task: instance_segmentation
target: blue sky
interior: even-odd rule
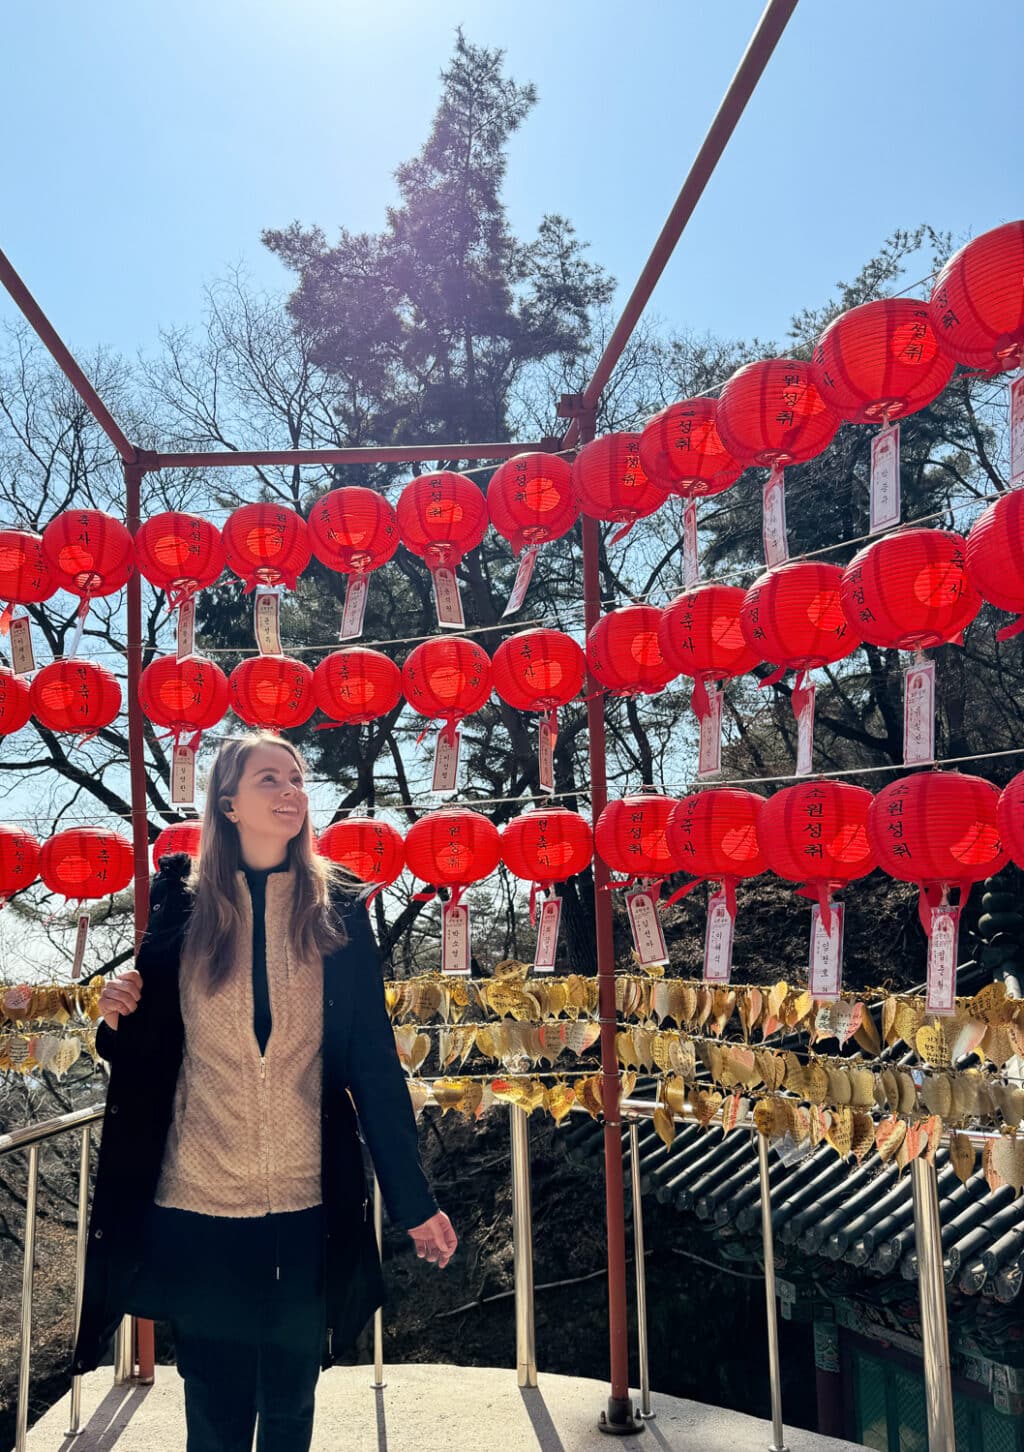
[[[457,23],[472,41],[505,47],[510,74],[537,83],[541,100],[512,147],[506,196],[514,226],[528,235],[546,210],[566,213],[627,294],[761,12],[761,0],[637,0],[458,0],[299,0],[49,1],[5,10],[6,63],[0,105],[4,150],[0,243],[74,349],[153,350],[161,326],[197,320],[205,282],[240,260],[269,288],[285,287],[289,276],[259,245],[260,228],[291,221],[376,229],[394,192],[393,167],[416,152],[426,134]],[[1019,69],[1024,23],[1020,0],[985,0],[967,10],[949,0],[802,1],[654,299],[653,311],[673,327],[780,339],[791,311],[827,297],[837,278],[851,276],[889,230],[924,220],[964,237],[1023,213]]]

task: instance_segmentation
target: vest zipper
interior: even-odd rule
[[[262,1054],[259,1059],[260,1071],[260,1151],[264,1175],[267,1213],[271,1213],[272,1209],[270,1186],[269,1145],[269,1130],[266,1097],[266,1058]]]

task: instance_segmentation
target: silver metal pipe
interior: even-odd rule
[[[114,1351],[114,1385],[123,1385],[133,1380],[135,1367],[134,1350],[134,1317],[130,1314],[125,1314],[115,1332]]]
[[[772,1416],[772,1438],[768,1452],[787,1452],[782,1416],[780,1353],[776,1293],[773,1234],[771,1215],[771,1193],[769,1175],[768,1145],[764,1135],[756,1134],[758,1147],[767,1320]]]
[[[87,1123],[98,1121],[104,1117],[105,1105],[99,1104],[12,1130],[0,1135],[0,1156],[41,1142]]]
[[[24,1452],[26,1445],[30,1368],[33,1283],[38,1177],[38,1144],[32,1144],[29,1149],[26,1198],[20,1330],[18,1391],[17,1395],[15,1452]]]
[[[535,1344],[532,1233],[528,1128],[528,1113],[518,1105],[510,1104],[511,1167],[516,1339],[517,1383],[519,1387],[538,1387]]]
[[[89,1171],[90,1165],[90,1123],[85,1123],[81,1129],[78,1207],[76,1223],[76,1249],[74,1315],[74,1336],[76,1340],[80,1322],[83,1300],[86,1249],[85,1228],[88,1216]],[[64,1435],[73,1436],[81,1432],[81,1373],[75,1373],[72,1378],[70,1409],[70,1423]]]
[[[646,1420],[656,1416],[651,1407],[647,1314],[645,1252],[639,1157],[638,1121],[633,1117],[629,1122],[630,1152],[630,1165],[637,1306],[638,1350],[641,1402],[639,1415]]]
[[[955,1431],[943,1258],[935,1165],[918,1156],[911,1163],[915,1237],[918,1271],[929,1452],[955,1452]]]
[[[383,1307],[378,1307],[374,1314],[374,1380],[370,1386],[375,1389],[382,1389],[387,1385],[383,1378]],[[378,1256],[382,1258],[383,1218],[383,1205],[381,1188],[374,1172],[373,1186],[374,1226],[378,1252]]]

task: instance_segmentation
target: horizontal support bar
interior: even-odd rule
[[[448,444],[438,443],[379,447],[266,451],[228,451],[181,453],[144,453],[139,461],[146,471],[172,468],[313,465],[406,463],[442,460],[503,460],[525,452],[552,452],[560,447],[558,439],[539,442],[513,443],[498,442],[473,444],[464,443]]]

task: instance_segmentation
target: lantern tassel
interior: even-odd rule
[[[759,682],[758,689],[762,689],[780,682],[786,674],[789,668],[787,665],[781,665],[764,678]]]
[[[1015,620],[997,630],[996,635],[996,639],[1000,641],[1012,638],[1024,631],[1024,613]],[[2,632],[2,623],[0,623],[0,632]]]
[[[691,700],[691,707],[699,722],[708,718],[711,713],[711,709],[706,682],[704,676],[695,676]]]
[[[933,909],[948,904],[949,891],[953,888],[959,889],[958,906],[962,909],[966,904],[972,885],[971,880],[956,880],[948,882],[938,882],[922,883],[920,887],[918,906],[919,918],[926,936],[929,940],[932,935],[931,913]]]
[[[9,601],[5,603],[2,613],[0,613],[0,637],[5,636],[9,634],[11,621],[14,609],[14,602]],[[1021,628],[1024,628],[1023,623]]]
[[[818,902],[822,925],[827,935],[831,936],[833,915],[832,910],[832,896],[845,885],[841,882],[833,880],[818,880],[802,886],[794,891],[796,895]]]
[[[791,701],[794,717],[799,721],[804,710],[811,701],[812,696],[809,684],[810,672],[806,670],[798,670],[791,696]]]
[[[615,545],[627,536],[636,521],[636,516],[634,516],[617,531],[609,540],[609,544]]]

